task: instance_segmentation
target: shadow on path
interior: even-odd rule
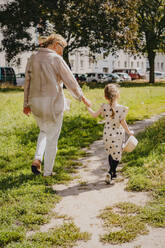
[[[74,195],[78,195],[82,193],[90,191],[94,191],[96,190],[98,191],[106,188],[110,188],[113,187],[114,183],[112,182],[110,185],[106,184],[105,184],[104,180],[99,180],[101,181],[90,182],[92,183],[86,183],[85,185],[77,184],[64,189],[58,189],[58,186],[53,187],[53,188],[56,192],[58,196],[59,195],[63,197],[73,196]]]

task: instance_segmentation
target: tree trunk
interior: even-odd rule
[[[65,61],[71,70],[71,66],[69,60],[69,56],[68,49],[67,46],[64,50],[64,55],[63,56]]]
[[[151,84],[155,83],[155,73],[154,75],[155,69],[155,57],[156,53],[152,51],[151,50],[148,54],[149,65],[150,67],[149,82]]]

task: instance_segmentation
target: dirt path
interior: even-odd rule
[[[102,244],[99,240],[99,236],[104,233],[101,220],[97,217],[101,210],[118,202],[124,201],[131,202],[136,204],[143,205],[149,200],[149,195],[144,192],[128,192],[124,190],[127,180],[122,177],[118,171],[119,175],[114,184],[106,185],[104,181],[105,174],[108,167],[107,156],[104,151],[102,139],[94,142],[87,151],[87,157],[79,160],[84,164],[78,171],[79,178],[74,180],[68,185],[54,185],[53,188],[57,193],[58,195],[62,196],[62,200],[55,206],[57,207],[53,210],[60,215],[66,215],[72,218],[75,224],[79,227],[81,231],[86,231],[92,234],[91,239],[87,242],[80,242],[76,244],[75,248],[109,248],[113,247],[118,248],[133,248],[137,247],[148,248],[165,248],[165,229],[157,228],[149,228],[149,235],[140,236],[134,241],[130,243],[126,243],[122,245],[109,245]],[[143,130],[157,120],[165,115],[165,112],[163,114],[141,121],[136,122],[131,128],[137,133]],[[42,231],[46,231],[53,226],[57,224],[57,219],[52,219],[51,223],[46,225],[41,228]],[[121,165],[120,163],[118,170],[120,171]]]

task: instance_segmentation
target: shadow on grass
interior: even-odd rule
[[[123,82],[121,83],[116,83],[122,87],[127,87],[125,88],[134,87],[165,87],[165,82],[157,82],[153,84],[151,84],[147,82]],[[0,92],[6,93],[13,92],[23,92],[24,90],[25,89],[21,86],[14,86],[10,85],[12,86],[2,87],[0,85]],[[107,83],[89,82],[91,83],[85,82],[80,82],[79,84],[81,87],[86,86],[87,86],[91,89],[100,88],[105,88],[105,85],[107,85]],[[65,86],[64,87],[65,89]]]
[[[97,125],[97,122],[91,118],[87,118],[83,116],[79,116],[75,117],[65,117],[64,119],[63,126],[59,140],[58,145],[59,150],[56,158],[56,162],[54,168],[57,174],[57,178],[51,183],[55,183],[64,181],[67,177],[77,165],[73,160],[77,158],[82,155],[81,147],[86,147],[94,141],[94,140],[99,139],[102,134],[102,125]],[[8,161],[6,161],[5,154],[0,158],[4,162],[4,166],[1,169],[0,189],[4,190],[19,187],[29,181],[30,185],[35,178],[34,174],[29,175],[30,166],[33,159],[35,148],[36,148],[37,138],[39,131],[35,124],[33,124],[25,130],[22,130],[19,128],[13,131],[17,138],[16,142],[17,142],[16,146],[21,145],[21,151],[17,150],[14,152],[8,155]],[[40,184],[44,182],[41,177],[35,181]],[[12,165],[16,169],[12,170]],[[10,149],[10,147],[7,148]]]
[[[20,87],[12,86],[14,87],[0,88],[0,92],[6,93],[15,92],[22,92],[25,90],[21,87]]]
[[[32,174],[22,174],[22,173],[17,176],[15,174],[15,176],[10,174],[10,175],[5,174],[7,175],[1,179],[0,180],[0,190],[4,190],[3,191],[14,188],[17,188],[24,184],[30,180],[34,180],[36,176]]]
[[[165,87],[165,83],[159,82],[154,83],[156,84],[150,84],[145,82],[141,83],[137,82],[124,82],[122,83],[117,83],[117,85],[120,85],[118,86],[127,88],[131,87],[129,88],[134,87],[158,87],[162,86],[160,87]],[[85,82],[80,84],[82,86],[80,87],[87,86],[91,89],[100,88],[106,88],[104,87],[108,84],[107,83],[103,83],[91,82],[89,83]]]

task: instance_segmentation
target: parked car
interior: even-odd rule
[[[16,85],[16,77],[14,69],[11,67],[0,67],[0,83],[8,82],[13,84]]]
[[[136,69],[128,69],[124,68],[126,69],[115,69],[111,72],[114,73],[127,73],[131,78],[131,80],[144,79],[145,77],[145,75],[142,75],[140,71]]]
[[[73,74],[77,81],[78,81],[78,74],[77,73],[73,73]]]
[[[101,80],[104,75],[103,73],[87,73],[86,76],[87,77],[86,80],[88,82],[101,82]]]
[[[123,81],[123,79],[115,73],[109,73],[111,74],[107,74],[102,77],[101,82],[103,83],[116,82],[114,83],[119,82]]]
[[[73,73],[77,81],[80,82],[86,81],[86,75],[85,74],[81,74]]]
[[[165,72],[154,71],[156,72],[154,72],[155,78],[156,79],[165,79]],[[146,73],[146,78],[149,79],[149,75],[150,73],[148,70]]]
[[[118,72],[120,73],[116,73],[119,77],[123,79],[123,81],[131,81],[131,77],[126,73],[122,73]]]
[[[17,86],[23,86],[24,85],[25,77],[25,73],[18,73],[17,75],[16,73],[16,78]]]
[[[86,75],[84,74],[79,74],[78,78],[79,76],[79,81],[82,82],[86,81],[87,79]]]

